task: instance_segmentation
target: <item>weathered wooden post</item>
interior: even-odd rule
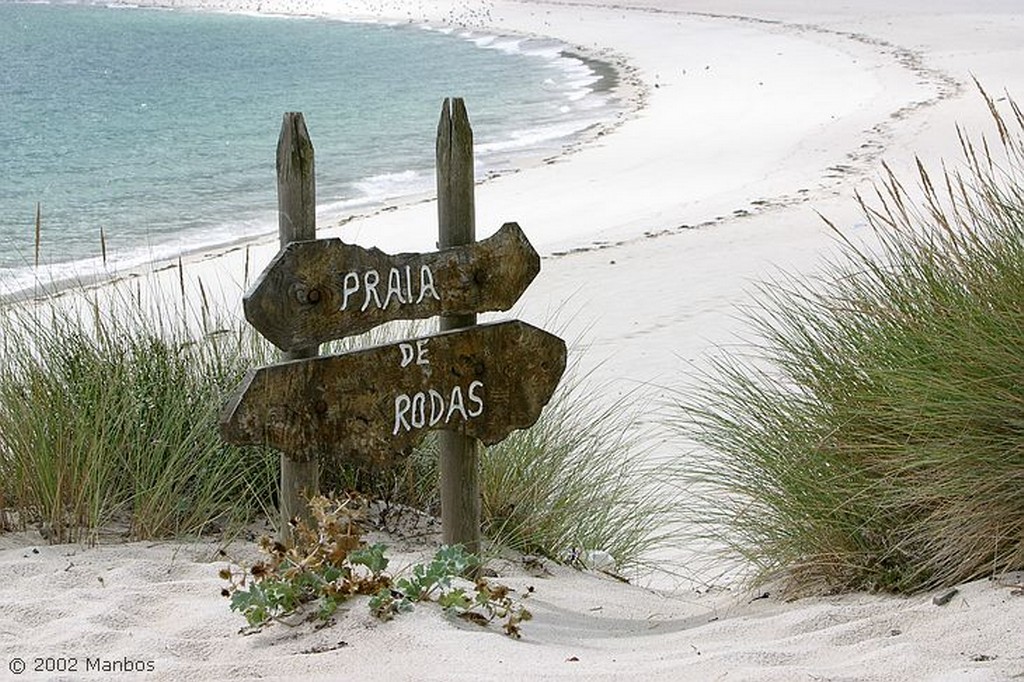
[[[440,250],[475,242],[473,135],[463,98],[444,100],[439,123],[436,144],[436,163]],[[440,479],[443,541],[447,544],[462,544],[469,552],[478,553],[480,548],[480,513],[479,444],[475,438],[449,431],[439,433]],[[440,317],[440,331],[446,331],[476,325],[476,314]]]
[[[483,241],[475,241],[472,133],[462,99],[444,102],[437,138],[439,252],[390,254],[333,239],[315,240],[313,150],[301,114],[286,114],[277,151],[281,249],[243,298],[246,319],[282,351],[286,361],[251,369],[221,409],[220,428],[224,440],[239,445],[265,443],[281,453],[282,542],[291,540],[291,518],[309,516],[307,498],[318,492],[318,462],[323,455],[369,467],[381,467],[410,452],[430,430],[440,430],[443,541],[462,545],[476,554],[480,547],[479,447],[498,443],[513,431],[533,425],[552,396],[565,369],[566,345],[560,338],[520,321],[476,325],[476,313],[510,309],[540,271],[541,259],[518,224],[509,222]],[[335,355],[317,356],[318,344],[363,332],[390,321],[442,316],[439,333]]]
[[[292,241],[312,240],[316,239],[314,151],[302,113],[291,112],[284,114],[276,155],[279,227],[279,239],[282,250]],[[281,451],[280,507],[281,517],[279,540],[284,544],[290,544],[292,537],[291,519],[298,518],[310,521],[308,498],[319,494],[319,464],[317,456],[307,453],[297,457],[295,452]],[[319,352],[319,346],[314,346],[282,352],[282,360],[294,360],[315,357]],[[308,292],[298,289],[289,293],[296,296],[308,296]]]

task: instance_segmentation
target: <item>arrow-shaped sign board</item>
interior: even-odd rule
[[[533,425],[552,395],[565,368],[566,346],[560,338],[518,320],[471,327],[347,353],[281,363],[251,370],[226,405],[220,419],[223,438],[235,444],[268,444],[299,460],[312,457],[321,452],[372,465],[384,464],[397,454],[407,452],[432,429],[456,431],[494,445],[514,430]]]
[[[390,255],[376,249],[368,249],[333,239],[289,243],[269,264],[244,299],[245,318],[270,341],[283,350],[295,350],[366,331],[385,322],[400,319],[419,319],[440,315],[466,315],[480,312],[509,310],[540,270],[540,258],[516,223],[507,223],[490,238],[476,243],[425,254],[413,253]]]

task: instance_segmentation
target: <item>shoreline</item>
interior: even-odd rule
[[[498,14],[498,6],[509,6],[515,11],[517,3],[449,2],[442,0],[419,4],[414,12],[400,3],[353,2],[339,9],[322,0],[295,0],[264,9],[264,3],[246,0],[146,0],[129,6],[254,14],[317,17],[337,20],[393,23],[446,24],[453,27],[519,37],[550,37],[543,32],[544,24],[509,22]],[[642,118],[653,94],[679,84],[656,74],[647,74],[620,50],[597,43],[588,46],[573,33],[549,36],[571,47],[571,55],[593,65],[607,64],[600,77],[607,79],[610,70],[618,73],[616,87],[622,108],[615,120],[586,129],[562,146],[560,153],[520,158],[516,168],[478,179],[478,189],[486,194],[491,184],[534,174],[548,166],[567,163],[576,154],[591,152],[610,136],[615,138],[624,126]],[[601,231],[570,234],[568,238],[541,251],[547,257],[558,258],[579,253],[616,247],[626,243],[719,224],[733,218],[742,218],[773,207],[805,202],[823,187],[800,188],[791,186],[770,189],[762,196],[741,202],[729,199],[701,208],[699,199],[696,219],[641,230],[633,226],[606,239]],[[276,248],[276,235],[271,232],[261,236],[240,238],[230,244],[182,251],[178,257],[153,261],[145,266],[86,276],[57,277],[58,290],[83,286],[92,289],[127,279],[154,278],[154,274],[183,264],[209,286],[213,269],[237,272],[237,261],[230,254],[253,251],[257,262],[267,262]],[[369,210],[360,210],[320,225],[319,236],[332,236],[394,252],[429,248],[432,238],[406,243],[397,237],[391,214],[402,214],[433,201],[431,192],[386,200]],[[725,31],[751,24],[788,35],[794,28],[782,22],[671,9],[639,9],[643,13],[697,21],[726,22]],[[4,300],[39,297],[37,285],[4,295]],[[838,162],[827,170],[842,177],[854,169]],[[483,226],[482,238],[505,221],[503,217]],[[609,3],[596,2],[583,5],[591,11],[602,12]],[[551,8],[577,7],[560,3],[526,3]],[[859,41],[856,35],[833,32],[842,41]],[[868,140],[860,146],[880,150],[883,144]],[[206,267],[213,261],[221,262],[223,267]],[[879,46],[866,41],[872,51]],[[530,184],[546,187],[547,181]],[[621,225],[625,216],[615,216]]]
[[[150,277],[158,272],[203,262],[243,249],[269,248],[277,244],[277,228],[268,224],[266,232],[241,236],[219,243],[177,247],[172,255],[152,255],[140,262],[133,249],[120,254],[129,264],[117,265],[117,254],[113,254],[114,266],[89,265],[84,271],[74,271],[75,264],[99,260],[99,256],[62,263],[49,263],[32,268],[26,265],[25,274],[0,283],[0,305],[47,298],[80,289],[93,290],[124,281]],[[507,157],[513,164],[503,163],[480,176],[476,184],[483,185],[510,174],[516,174],[544,164],[555,163],[614,130],[643,106],[643,98],[633,95],[638,82],[628,76],[629,65],[621,60],[608,61],[615,56],[590,54],[585,48],[563,43],[557,58],[580,62],[593,74],[595,82],[587,87],[588,97],[607,97],[609,112],[604,118],[569,135],[544,144],[516,149]],[[130,9],[218,13],[273,18],[308,18],[357,23],[389,25],[409,25],[410,29],[432,30],[457,30],[462,28],[469,32],[452,39],[471,41],[482,34],[496,39],[547,40],[546,36],[488,29],[484,24],[445,24],[431,13],[419,19],[377,16],[371,13],[327,9],[324,1],[285,3],[283,8],[262,8],[263,4],[236,0],[208,2],[201,0],[143,0],[139,2],[116,0],[106,3],[85,0],[81,4]],[[351,207],[337,208],[334,204],[352,204],[349,200],[318,203],[319,231],[337,229],[350,222],[371,219],[383,213],[433,200],[433,188],[362,201]],[[271,158],[274,149],[267,149]]]
[[[550,36],[534,25],[510,25],[496,14],[501,3],[437,1],[419,4],[414,12],[400,3],[353,2],[340,9],[323,0],[291,0],[273,5],[252,0],[146,0],[130,3],[117,0],[112,4],[133,7],[237,13],[265,16],[292,16],[394,24],[447,25],[457,29],[484,30],[495,35],[528,38],[552,37],[571,48],[562,52],[585,62],[604,81],[611,75],[621,109],[614,120],[582,130],[564,143],[558,153],[520,156],[515,167],[478,178],[478,187],[559,163],[600,143],[607,135],[615,135],[626,124],[642,116],[653,91],[676,84],[661,81],[661,74],[646,74],[619,51],[597,43],[588,47],[570,35]],[[803,203],[824,187],[798,188],[792,183],[745,202],[719,201],[700,211],[694,219],[674,225],[662,224],[653,229],[632,228],[611,238],[579,233],[541,253],[556,258],[591,250],[602,250],[640,239],[647,239],[692,229],[713,226],[733,218],[741,218],[775,206]],[[263,252],[276,246],[276,235],[271,230],[262,235],[242,237],[224,244],[183,249],[175,256],[108,272],[60,275],[43,279],[53,286],[30,285],[2,294],[3,302],[36,298],[76,287],[94,288],[128,279],[144,278],[182,263],[189,267],[224,258],[240,249]],[[320,236],[334,236],[395,252],[429,247],[425,239],[407,246],[397,238],[385,215],[434,200],[431,191],[391,198],[322,223],[319,228]],[[671,8],[642,8],[640,12],[692,20],[754,26],[787,35],[805,30],[781,21]],[[845,175],[859,172],[884,149],[884,140],[865,139],[859,148],[871,150],[863,154],[847,150],[854,163],[836,162],[826,169],[824,180],[845,180]],[[810,28],[810,32],[848,42],[861,42],[871,50],[881,50],[884,63],[895,46],[854,33]],[[927,76],[906,50],[896,55],[896,61],[919,77]],[[911,102],[887,114],[898,119],[935,100]],[[609,3],[596,2],[587,4],[535,3],[555,8],[584,6],[599,12]],[[389,233],[378,239],[367,239],[367,233],[378,231],[373,222],[384,222]],[[885,138],[885,119],[876,120],[875,136]],[[485,226],[481,239],[503,222],[504,218],[492,226]],[[948,96],[939,93],[934,100]]]
[[[912,183],[917,160],[958,159],[957,124],[972,134],[992,130],[982,99],[955,85],[975,76],[992,91],[1024,92],[1023,9],[1012,0],[865,0],[850,7],[826,6],[811,0],[593,0],[587,2],[380,0],[379,16],[407,11],[541,36],[548,29],[566,43],[625,60],[646,92],[635,115],[566,156],[477,184],[477,226],[481,240],[506,220],[518,221],[543,256],[541,273],[510,314],[574,340],[569,349],[595,388],[593,400],[611,403],[627,394],[651,400],[650,423],[670,418],[674,395],[698,378],[710,357],[749,338],[737,311],[751,304],[756,283],[775,276],[813,277],[837,239],[821,216],[833,221],[844,239],[869,239],[855,194],[869,198],[883,159],[899,178]],[[720,579],[723,564],[704,547],[682,546],[655,558],[678,575],[660,575],[634,586],[554,566],[547,577],[502,564],[520,590],[536,587],[521,643],[423,608],[382,625],[370,620],[358,602],[328,627],[273,628],[248,638],[237,633],[243,622],[218,598],[220,561],[207,543],[136,543],[90,548],[45,544],[28,535],[0,538],[0,574],[12,624],[0,641],[5,656],[83,655],[154,659],[157,679],[428,679],[677,680],[738,679],[768,682],[814,677],[860,680],[1002,680],[1024,671],[1019,642],[1024,600],[995,579],[963,584],[950,602],[932,602],[932,593],[902,598],[861,593],[787,601],[768,589],[754,593]],[[178,292],[179,276],[193,301],[202,294],[227,315],[240,318],[244,263],[251,262],[250,282],[278,248],[269,238],[261,244],[183,259],[184,274],[175,266],[133,277],[155,292]],[[394,252],[432,249],[437,202],[422,198],[323,229],[322,234]],[[652,445],[653,457],[701,457],[690,443],[668,436]],[[326,0],[294,0],[295,10],[321,7]],[[256,6],[256,0],[214,0],[213,5]],[[375,2],[352,0],[348,8],[369,13]]]

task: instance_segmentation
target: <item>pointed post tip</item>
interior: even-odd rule
[[[307,126],[304,119],[304,115],[300,112],[286,112],[283,117],[278,143],[278,153],[280,157],[282,150],[312,150],[312,145]]]

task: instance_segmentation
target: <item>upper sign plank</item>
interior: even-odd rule
[[[540,258],[517,223],[507,223],[490,238],[468,245],[425,254],[411,253],[392,255],[331,239],[289,243],[271,262],[243,300],[246,319],[276,346],[286,351],[308,348],[327,341],[361,333],[386,322],[401,319],[419,319],[442,315],[466,315],[480,312],[509,310],[540,271]]]

